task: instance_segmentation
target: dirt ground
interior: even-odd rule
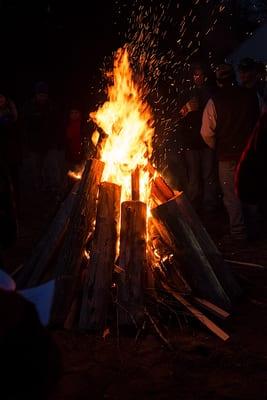
[[[238,251],[229,247],[222,248],[225,258],[260,264],[266,268],[247,266],[235,266],[233,270],[245,292],[244,296],[235,307],[230,319],[226,322],[217,321],[230,335],[230,339],[225,343],[215,337],[196,322],[187,317],[181,326],[172,327],[167,333],[174,349],[169,351],[151,329],[146,332],[137,339],[121,334],[119,339],[112,334],[104,338],[79,332],[53,331],[52,334],[62,353],[64,367],[62,377],[50,400],[108,399],[113,400],[129,399],[238,400],[267,400],[267,238],[249,245],[244,249]],[[9,271],[14,271],[29,255],[33,247],[45,230],[57,207],[57,202],[53,196],[44,193],[32,194],[24,192],[20,212],[20,233],[17,245],[6,254],[6,265]],[[204,222],[216,243],[227,227],[225,217],[222,213],[217,218]]]

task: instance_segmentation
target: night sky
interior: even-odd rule
[[[43,80],[48,82],[55,96],[68,101],[73,98],[79,98],[90,107],[96,102],[96,83],[99,82],[104,59],[125,42],[130,27],[129,16],[134,5],[139,3],[156,5],[158,1],[125,0],[111,1],[89,1],[38,0],[34,1],[8,0],[0,0],[1,62],[2,66],[0,85],[8,88],[9,94],[19,102],[23,102],[30,94],[34,81]],[[213,53],[210,57],[210,62],[222,61],[224,56],[245,37],[246,31],[251,31],[266,17],[267,7],[263,1],[231,1],[207,0],[203,1],[195,0],[190,1],[164,0],[161,4],[170,4],[169,12],[178,17],[175,26],[166,19],[167,40],[163,41],[161,51],[167,51],[169,46],[173,49],[177,57],[183,60],[191,53],[185,50],[198,29],[203,33],[200,48],[193,57],[208,57],[211,48]],[[176,42],[179,34],[176,27],[188,13],[187,30],[183,38],[183,50],[179,49]],[[211,12],[221,4],[224,8],[218,18]],[[190,9],[196,14],[196,19],[191,24]],[[216,24],[211,32],[206,33],[215,20]],[[177,12],[177,3],[181,4]],[[139,6],[134,6],[137,11]]]

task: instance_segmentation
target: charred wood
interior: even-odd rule
[[[112,281],[112,273],[115,262],[118,233],[118,227],[120,212],[120,201],[121,187],[112,183],[104,182],[100,186],[99,197],[96,220],[96,225],[94,237],[92,245],[91,256],[88,264],[87,277],[83,286],[83,296],[80,317],[79,328],[100,331],[105,328],[110,300],[110,293]]]
[[[92,159],[87,161],[82,177],[75,207],[70,218],[70,227],[68,231],[63,245],[58,258],[55,270],[56,284],[56,290],[51,320],[53,324],[59,325],[63,325],[75,294],[79,280],[80,267],[88,237],[93,228],[96,215],[97,199],[98,191],[101,178],[104,167],[104,163],[96,159]]]
[[[47,231],[35,248],[30,258],[24,265],[16,280],[17,287],[19,289],[36,285],[42,282],[42,278],[48,266],[61,244],[63,240],[69,225],[70,216],[76,203],[77,193],[79,186],[79,182],[77,182],[72,189],[67,197],[61,205],[57,213],[51,223]]]
[[[199,239],[196,235],[191,223],[188,223],[188,215],[184,213],[184,208],[180,206],[181,202],[187,202],[185,195],[181,194],[176,196],[167,202],[153,209],[151,214],[156,218],[154,222],[164,241],[171,248],[174,255],[179,261],[182,274],[196,295],[205,298],[214,302],[218,305],[229,310],[231,303],[229,297],[224,290],[219,280],[214,272],[213,267],[210,261],[206,256],[200,244]]]
[[[136,321],[142,319],[143,315],[144,274],[147,266],[146,251],[147,236],[146,231],[146,204],[139,201],[127,201],[122,203],[121,210],[120,252],[119,255],[119,266],[123,271],[120,275],[118,293],[118,303],[122,306],[119,311],[119,324],[123,325],[131,324],[131,318],[129,318],[129,314],[133,316]],[[128,311],[127,313],[123,309]]]

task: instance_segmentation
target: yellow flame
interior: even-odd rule
[[[75,180],[80,180],[82,176],[82,173],[81,172],[77,172],[69,170],[67,174],[69,177],[74,179]]]
[[[143,99],[143,94],[141,89],[133,77],[133,72],[130,65],[128,53],[126,48],[122,48],[117,51],[114,59],[113,84],[108,87],[108,99],[97,111],[90,114],[90,116],[94,121],[108,136],[103,147],[101,158],[105,163],[105,169],[103,175],[103,180],[113,182],[122,186],[122,201],[131,199],[131,174],[138,165],[140,167],[140,200],[147,202],[149,187],[149,174],[141,168],[147,165],[147,160],[151,154],[152,150],[152,138],[154,133],[154,129],[152,125],[153,119],[152,113],[148,104]]]

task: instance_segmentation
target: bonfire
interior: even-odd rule
[[[223,340],[227,340],[229,336],[198,309],[196,304],[223,319],[228,316],[233,299],[240,294],[240,290],[223,258],[201,223],[183,192],[170,188],[151,162],[154,127],[153,111],[145,99],[143,80],[132,72],[127,46],[118,50],[115,55],[113,72],[109,75],[111,83],[107,91],[107,100],[95,111],[90,113],[90,118],[95,122],[96,130],[92,136],[95,147],[95,158],[88,159],[80,176],[75,174],[76,182],[73,189],[60,208],[47,234],[38,246],[25,268],[19,284],[30,287],[53,277],[56,281],[56,291],[51,319],[52,324],[72,328],[105,332],[115,319],[117,326],[133,326],[139,329],[147,319],[163,339],[149,304],[162,304],[169,311],[168,297],[174,299],[177,304],[191,314]]]

